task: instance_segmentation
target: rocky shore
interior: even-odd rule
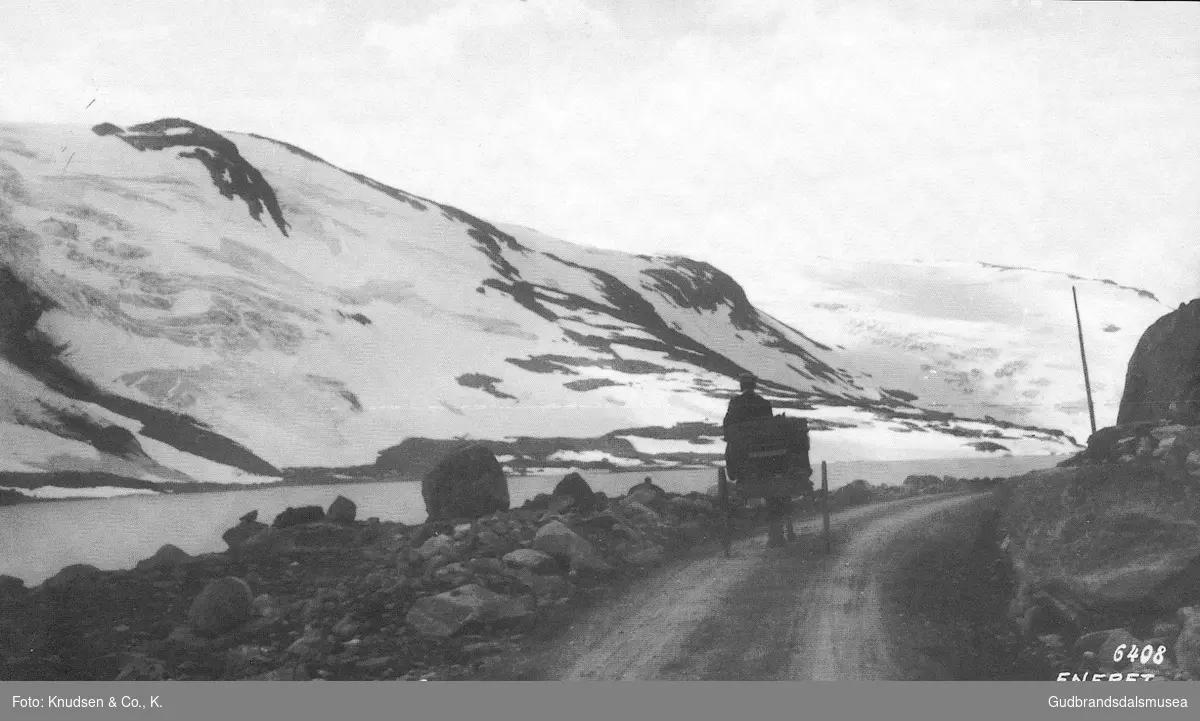
[[[641,483],[621,498],[604,498],[577,476],[519,509],[494,511],[470,520],[438,520],[415,526],[357,518],[354,502],[340,496],[331,506],[288,509],[268,525],[253,510],[223,535],[228,550],[194,557],[168,544],[130,570],[102,571],[90,566],[72,565],[34,589],[11,577],[0,577],[0,677],[9,680],[153,680],[470,679],[493,657],[519,644],[527,633],[557,624],[618,585],[716,538],[721,518],[714,500],[700,494],[667,494],[652,484]]]

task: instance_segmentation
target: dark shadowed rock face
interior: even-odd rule
[[[1196,299],[1159,319],[1145,331],[1130,360],[1118,417],[1118,425],[1168,419],[1190,424],[1200,422],[1200,299]]]
[[[357,508],[356,504],[343,496],[339,495],[331,505],[325,515],[325,519],[332,522],[349,523],[355,521]]]
[[[165,544],[151,557],[137,563],[135,567],[139,570],[147,570],[153,568],[168,567],[175,566],[190,559],[190,556],[183,550],[171,544]]]
[[[572,498],[576,507],[582,509],[590,508],[595,505],[597,499],[593,490],[584,478],[578,472],[572,472],[563,478],[556,486],[553,491],[553,496],[563,496]]]
[[[319,506],[304,506],[300,507],[288,507],[276,517],[272,525],[276,528],[284,528],[322,521],[325,517],[325,511]]]
[[[241,521],[238,525],[227,530],[222,536],[223,541],[228,545],[231,550],[235,550],[242,546],[245,542],[268,528],[266,524],[254,520],[257,516],[257,511],[254,511],[254,518],[248,518],[251,515],[243,516]]]
[[[63,589],[80,580],[96,576],[101,570],[89,564],[73,564],[62,569],[59,573],[45,581],[43,585],[46,589],[56,590]]]
[[[500,463],[489,449],[480,445],[469,445],[453,451],[439,462],[437,466],[425,476],[422,482],[422,493],[430,520],[465,518],[476,518],[509,508],[510,500],[507,481]]]
[[[93,132],[101,136],[116,136],[139,151],[181,148],[177,157],[198,160],[209,171],[213,184],[225,198],[240,197],[246,204],[250,215],[259,222],[265,209],[278,229],[286,236],[289,225],[284,218],[274,191],[260,171],[243,158],[233,142],[211,129],[183,119],[166,118],[123,129],[111,123],[103,123],[93,127]]]

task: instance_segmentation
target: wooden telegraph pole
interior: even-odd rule
[[[1072,291],[1076,316],[1083,372],[1092,434],[1096,432],[1096,423],[1092,396],[1090,388],[1090,383],[1080,315],[1076,289],[1073,285]]]
[[[828,485],[827,466],[824,460],[821,463],[822,487],[821,497],[822,501],[823,531],[827,556],[831,552],[829,510],[828,505]]]

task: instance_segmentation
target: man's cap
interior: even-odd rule
[[[757,383],[757,379],[755,375],[751,373],[743,373],[738,376],[739,383],[743,386],[749,385],[753,385]]]

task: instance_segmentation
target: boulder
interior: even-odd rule
[[[533,549],[519,549],[503,555],[503,562],[510,567],[527,569],[534,573],[539,574],[556,573],[559,569],[559,564],[553,557],[544,552]]]
[[[602,512],[579,520],[579,525],[595,529],[606,530],[611,529],[619,523],[619,519],[610,512]]]
[[[1200,677],[1200,606],[1192,606],[1179,609],[1178,614],[1181,629],[1174,645],[1176,664],[1194,677]]]
[[[471,572],[477,575],[488,576],[497,576],[502,575],[506,565],[499,559],[495,558],[475,558],[468,562],[467,567]]]
[[[157,550],[154,555],[137,563],[136,566],[137,570],[148,570],[154,568],[170,568],[188,560],[192,557],[184,551],[171,544],[165,544]]]
[[[43,587],[50,590],[61,590],[80,580],[88,578],[101,572],[99,568],[88,564],[73,564],[63,568],[59,573],[44,582]]]
[[[532,542],[532,548],[554,557],[561,562],[568,564],[570,569],[581,572],[602,574],[611,572],[612,568],[603,558],[591,543],[581,537],[560,521],[554,520],[539,529]]]
[[[282,528],[318,522],[324,519],[324,511],[320,506],[311,505],[299,507],[288,507],[276,517],[272,526],[276,528]]]
[[[660,496],[666,496],[666,491],[652,482],[651,477],[646,476],[643,481],[630,488],[629,495],[639,491],[648,491],[656,494]]]
[[[510,500],[508,484],[501,465],[492,452],[485,446],[475,444],[459,448],[447,455],[422,480],[422,493],[430,519],[478,518],[509,508]]]
[[[23,595],[27,591],[24,580],[8,575],[0,574],[0,597]]]
[[[436,535],[425,541],[417,550],[421,558],[427,561],[436,556],[451,556],[456,554],[456,545],[453,539],[446,535]]]
[[[230,550],[236,550],[246,541],[268,528],[266,524],[253,520],[257,515],[257,510],[242,517],[242,521],[238,525],[226,530],[221,539],[226,543]]]
[[[500,556],[512,549],[515,544],[511,541],[506,539],[494,531],[487,529],[482,529],[476,536],[475,549],[478,554],[484,556]]]
[[[562,560],[569,561],[574,549],[582,544],[591,545],[559,520],[554,520],[541,527],[536,533],[532,543],[533,549]]]
[[[487,626],[507,626],[526,623],[533,619],[533,610],[527,600],[512,597],[490,591],[477,584],[469,584],[451,591],[418,599],[406,616],[407,624],[422,635],[437,637],[449,637],[465,629]]]
[[[575,508],[577,504],[576,500],[570,496],[554,496],[550,502],[546,512],[551,515],[556,515],[565,513],[569,510]]]
[[[549,494],[540,493],[529,499],[520,508],[524,510],[533,510],[540,511],[549,509],[550,505],[553,500],[553,496]]]
[[[354,521],[356,516],[356,504],[343,496],[339,495],[332,503],[325,515],[325,519],[331,522],[342,523],[350,523]]]
[[[456,588],[463,585],[472,580],[473,573],[462,562],[449,563],[434,570],[431,576],[434,583],[443,588]]]
[[[666,494],[656,487],[645,487],[645,484],[641,484],[630,491],[622,502],[622,505],[633,503],[639,503],[647,507],[658,509],[666,502]]]
[[[420,548],[428,539],[438,535],[452,536],[454,530],[453,525],[445,522],[427,522],[418,527],[410,539],[411,546]]]
[[[295,548],[295,542],[291,537],[286,535],[277,528],[264,526],[263,530],[242,542],[236,549],[236,553],[240,556],[255,555],[259,556],[289,552]]]
[[[646,505],[632,497],[625,499],[622,503],[622,508],[630,518],[643,525],[656,525],[661,522],[661,518],[657,512]]]
[[[189,620],[196,633],[202,636],[215,636],[234,629],[250,620],[254,612],[254,600],[249,585],[240,578],[229,576],[209,582],[192,603],[189,614]]]
[[[1196,359],[1200,357],[1200,299],[1196,299],[1161,317],[1144,332],[1129,361],[1117,422],[1121,424],[1137,421],[1157,421],[1175,415],[1174,421],[1189,425],[1196,424],[1200,410],[1200,375],[1197,371]],[[1173,414],[1172,403],[1176,408]]]
[[[245,514],[239,518],[239,521],[245,523],[256,522],[258,514],[258,510],[256,509]]]
[[[578,472],[572,472],[563,478],[555,487],[552,493],[553,497],[568,497],[573,499],[574,507],[583,511],[589,510],[596,506],[598,500],[594,491],[583,477]]]

